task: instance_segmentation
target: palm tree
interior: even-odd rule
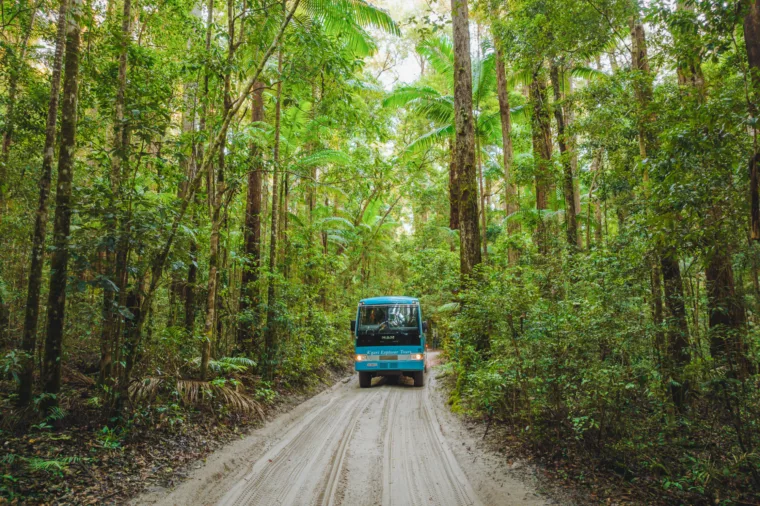
[[[454,163],[454,150],[451,141],[455,135],[453,85],[454,77],[454,54],[452,40],[445,36],[423,41],[417,48],[418,53],[427,61],[434,72],[429,80],[431,84],[399,86],[386,97],[383,103],[385,107],[407,107],[416,114],[429,121],[433,128],[411,142],[405,149],[405,154],[415,154],[426,150],[436,145],[450,144],[452,168]],[[497,146],[501,140],[501,120],[499,111],[494,99],[496,90],[496,67],[495,54],[488,43],[483,43],[478,57],[472,62],[473,98],[473,114],[475,122],[476,160],[480,181],[480,186],[484,253],[486,252],[487,198],[482,169],[483,159],[489,155],[485,151],[488,146]],[[455,199],[452,198],[452,207],[450,229],[458,228],[456,217]],[[522,107],[511,109],[515,119],[521,119]]]

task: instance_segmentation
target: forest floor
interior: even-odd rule
[[[273,386],[277,393],[274,402],[266,406],[263,421],[259,416],[227,414],[223,415],[190,409],[167,410],[167,417],[131,420],[128,430],[108,429],[101,409],[87,404],[86,399],[92,398],[94,381],[72,370],[64,371],[63,407],[68,414],[62,422],[46,427],[44,423],[29,427],[34,414],[15,411],[7,395],[13,389],[10,382],[0,383],[0,505],[30,504],[55,505],[125,504],[130,498],[145,491],[163,490],[180,482],[211,453],[244,437],[248,433],[281,415],[344,378],[348,372],[348,368],[340,370],[324,370],[320,382],[300,387]]]
[[[552,501],[537,491],[542,488],[532,467],[493,451],[481,444],[479,435],[465,427],[462,418],[450,412],[445,403],[445,392],[436,378],[437,371],[434,367],[427,376],[428,386],[416,388],[406,379],[393,386],[383,378],[376,378],[371,389],[360,389],[356,378],[351,376],[274,420],[233,445],[228,445],[208,458],[205,464],[192,470],[186,481],[173,489],[155,489],[134,500],[134,506],[205,505],[309,504],[362,506],[379,505],[476,505],[489,506],[571,504],[567,495]]]

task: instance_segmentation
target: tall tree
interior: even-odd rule
[[[259,316],[259,285],[261,266],[261,228],[263,165],[262,154],[256,143],[252,141],[250,149],[250,168],[248,174],[248,185],[246,203],[246,211],[244,225],[244,252],[246,263],[243,269],[240,305],[240,313],[254,313],[246,316],[246,322],[238,329],[238,346],[258,352]],[[253,89],[251,108],[251,119],[252,123],[264,122],[263,83],[257,83]],[[311,210],[313,205],[310,199]]]
[[[100,384],[111,382],[114,345],[118,346],[121,327],[119,320],[119,308],[124,306],[126,302],[129,221],[129,216],[117,221],[117,209],[122,197],[122,181],[128,168],[130,136],[129,129],[125,116],[127,85],[127,70],[132,21],[131,0],[124,0],[121,21],[121,29],[118,39],[118,68],[116,96],[114,107],[114,129],[110,176],[111,192],[106,232],[111,237],[107,240],[106,265],[107,276],[113,279],[113,284],[109,283],[104,286],[103,295],[103,312],[104,322],[101,334]],[[118,226],[119,230],[117,236],[113,236]]]
[[[574,178],[571,157],[573,156],[568,144],[568,136],[566,130],[566,120],[563,105],[563,94],[561,90],[565,79],[563,65],[553,59],[550,66],[550,75],[554,97],[554,114],[557,126],[557,143],[559,147],[563,169],[563,191],[565,199],[565,212],[567,245],[572,249],[577,248],[578,242],[577,219],[576,215]]]
[[[54,249],[51,260],[50,288],[48,298],[48,317],[43,366],[43,388],[45,393],[58,395],[61,385],[61,372],[62,350],[66,303],[66,292],[68,271],[70,226],[72,209],[71,201],[76,145],[78,88],[79,81],[80,19],[82,12],[82,0],[72,0],[66,32],[61,135],[57,173],[56,200],[53,235]],[[47,398],[47,405],[57,404],[57,398]]]
[[[547,231],[544,219],[543,212],[548,209],[548,198],[553,186],[552,182],[551,165],[552,152],[551,123],[549,115],[549,106],[547,96],[547,86],[542,63],[533,72],[529,88],[529,98],[531,106],[531,129],[535,168],[535,180],[536,208],[538,212],[538,219],[537,240],[539,251],[543,253],[547,253]]]
[[[267,362],[265,369],[267,375],[271,374],[271,367],[274,357],[276,333],[277,332],[275,307],[276,299],[276,281],[278,251],[277,247],[278,229],[278,217],[280,206],[279,198],[280,146],[282,104],[282,82],[279,78],[276,87],[275,120],[275,133],[273,155],[273,170],[271,191],[272,195],[269,255],[269,279],[267,291],[265,345],[264,357]],[[278,74],[282,75],[283,61],[283,51],[281,47],[278,56]]]
[[[517,189],[513,179],[513,170],[514,150],[511,136],[512,126],[509,93],[503,52],[499,43],[496,43],[496,60],[497,92],[501,125],[504,178],[504,210],[507,221],[507,233],[512,235],[519,230],[519,222],[509,218],[520,208],[517,199]],[[518,255],[516,248],[510,247],[508,253],[508,261],[511,266],[517,263]]]
[[[55,149],[56,131],[61,78],[66,31],[68,0],[61,0],[58,13],[55,51],[51,76],[51,84],[45,133],[45,143],[43,151],[42,173],[39,184],[39,195],[33,235],[22,345],[24,354],[23,367],[19,385],[19,405],[28,405],[32,398],[33,386],[34,364],[33,358],[35,350],[39,316],[39,303],[44,260],[45,240],[48,217],[48,205]]]
[[[475,266],[481,263],[480,234],[478,206],[478,190],[475,163],[475,133],[472,106],[472,75],[470,49],[469,18],[467,0],[451,0],[453,31],[454,53],[454,101],[456,136],[455,141],[455,157],[456,184],[458,188],[460,240],[460,274],[465,277],[471,275]]]
[[[681,383],[683,368],[690,360],[688,323],[686,317],[678,251],[674,245],[667,243],[667,238],[662,238],[662,243],[652,255],[658,259],[658,263],[652,267],[652,288],[655,311],[655,325],[660,323],[656,320],[661,307],[658,302],[660,286],[659,276],[662,275],[662,288],[664,292],[664,305],[670,317],[666,319],[667,343],[667,357],[669,369],[675,380],[671,385],[671,392],[674,404],[680,407],[683,403],[687,386]],[[632,22],[632,68],[634,72],[634,86],[639,106],[639,145],[642,159],[657,155],[659,145],[654,127],[655,115],[650,109],[652,93],[651,85],[652,81],[647,54],[647,46],[644,25],[636,18]],[[647,186],[649,177],[645,168],[644,182]]]

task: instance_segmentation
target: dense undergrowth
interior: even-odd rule
[[[520,265],[506,270],[496,267],[482,271],[486,280],[461,295],[462,313],[449,322],[452,329],[444,343],[456,383],[450,400],[455,409],[463,410],[510,428],[510,433],[547,462],[561,465],[572,478],[593,488],[599,475],[626,489],[636,489],[639,502],[678,504],[752,504],[758,500],[760,461],[760,376],[756,372],[740,379],[730,366],[712,361],[700,320],[692,320],[693,358],[682,379],[687,386],[686,403],[678,410],[670,397],[674,380],[661,365],[664,350],[657,348],[656,330],[646,315],[648,291],[638,264],[627,260],[637,253],[631,245],[611,249],[601,248],[584,255],[558,257],[549,264],[535,265],[539,257],[524,258]],[[753,362],[758,360],[758,331],[752,326],[747,337]],[[689,302],[701,307],[705,296],[692,292]],[[477,349],[485,335],[491,348]]]

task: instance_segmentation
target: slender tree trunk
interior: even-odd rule
[[[260,289],[259,285],[261,264],[261,228],[263,165],[262,154],[256,144],[252,143],[250,149],[250,170],[248,174],[248,187],[246,203],[246,212],[244,228],[244,254],[248,263],[243,268],[240,307],[240,313],[253,312],[253,321],[240,326],[238,334],[238,347],[243,348],[249,348],[258,355],[259,349],[259,297]],[[252,107],[251,122],[264,122],[263,83],[256,83],[252,96]]]
[[[111,182],[110,213],[112,217],[107,224],[107,233],[111,234],[118,225],[119,233],[115,240],[115,252],[108,251],[106,255],[107,275],[115,280],[116,292],[109,285],[103,288],[103,313],[104,321],[101,333],[101,350],[99,383],[105,384],[111,381],[114,347],[121,340],[117,337],[121,329],[117,304],[120,308],[126,303],[127,265],[129,241],[127,240],[129,217],[123,218],[117,226],[117,206],[123,197],[121,185],[128,164],[129,130],[125,118],[128,54],[131,35],[131,0],[124,0],[119,56],[117,86],[114,120],[114,148],[111,160]]]
[[[449,226],[450,230],[459,230],[459,209],[460,205],[459,200],[459,194],[458,173],[456,163],[456,157],[455,144],[453,139],[450,139],[449,144],[450,157],[449,168],[449,201],[450,205]]]
[[[504,58],[501,48],[497,43],[496,51],[497,94],[499,103],[503,149],[504,183],[505,188],[504,207],[507,223],[507,232],[509,236],[519,231],[519,223],[510,217],[520,208],[517,199],[517,192],[512,176],[514,155],[511,134],[511,113]],[[508,248],[508,259],[509,265],[515,265],[519,258],[519,252],[513,247]]]
[[[552,61],[550,71],[552,84],[554,95],[554,113],[557,124],[557,140],[560,151],[563,169],[563,189],[565,200],[566,233],[568,246],[572,249],[576,249],[578,244],[578,237],[577,222],[575,202],[575,191],[571,161],[572,152],[569,149],[567,141],[564,110],[561,105],[562,97],[560,81],[562,78],[558,63]]]
[[[195,240],[191,237],[189,248],[190,263],[188,267],[187,279],[184,289],[184,300],[185,304],[184,311],[184,326],[187,336],[193,338],[195,324],[196,312],[195,290],[197,281],[197,276],[198,246]],[[197,228],[197,218],[195,212],[193,212],[193,221]]]
[[[43,368],[43,388],[45,393],[56,395],[60,392],[61,380],[62,347],[66,301],[66,292],[68,269],[72,187],[76,141],[80,33],[79,21],[82,5],[81,0],[72,0],[69,19],[66,29],[66,36],[61,133],[58,166],[58,177],[56,191],[56,204],[53,234],[54,249],[51,260],[50,289],[48,299],[48,317]],[[46,400],[47,405],[57,405],[58,398]]]
[[[587,248],[591,248],[591,213],[593,207],[594,217],[594,241],[598,247],[602,245],[602,214],[598,196],[593,195],[599,186],[597,182],[602,169],[603,150],[600,148],[595,151],[593,155],[591,167],[592,178],[592,183],[589,188],[588,199],[587,227],[586,228],[586,244]]]
[[[277,261],[277,251],[279,196],[279,166],[281,118],[282,82],[278,80],[276,91],[275,122],[275,133],[273,159],[272,194],[269,258],[269,280],[267,294],[267,314],[265,338],[265,356],[267,361],[266,372],[270,377],[273,372],[272,367],[276,334],[275,309]],[[278,74],[281,75],[283,59],[282,48],[278,56]]]
[[[219,229],[216,217],[215,207],[216,187],[213,166],[214,152],[208,152],[203,155],[204,150],[201,146],[199,150],[204,158],[209,160],[209,165],[205,174],[207,189],[207,205],[211,222],[209,262],[209,276],[207,286],[207,301],[201,345],[200,379],[205,380],[206,378],[214,330],[214,320],[215,316]],[[211,71],[207,63],[204,70],[203,85],[203,96],[200,117],[200,129],[202,133],[206,131],[209,107],[209,84]],[[214,0],[208,0],[206,14],[206,28],[205,51],[207,58],[211,58],[211,44],[213,29]],[[220,150],[223,149],[225,139],[220,139]]]
[[[451,0],[452,12],[454,52],[454,103],[456,134],[455,145],[456,175],[459,197],[460,257],[460,273],[465,278],[471,275],[475,266],[481,263],[480,234],[478,219],[478,189],[475,164],[475,141],[474,120],[472,110],[472,82],[468,6],[466,0]]]
[[[48,219],[48,205],[54,156],[58,106],[60,95],[60,84],[66,31],[68,0],[61,0],[58,14],[56,43],[51,78],[51,90],[49,102],[43,153],[42,174],[39,184],[39,193],[32,247],[22,346],[24,353],[23,366],[19,388],[19,405],[28,405],[31,401],[33,389],[34,357],[39,316],[39,305],[44,261],[46,228]]]
[[[215,325],[216,309],[216,292],[218,277],[220,221],[220,212],[221,206],[216,204],[211,204],[211,228],[209,258],[209,275],[207,289],[207,305],[201,356],[200,378],[203,382],[206,379],[211,350],[211,343],[213,342]]]
[[[539,220],[537,234],[537,242],[539,250],[543,254],[547,253],[547,231],[543,213],[548,207],[548,195],[552,186],[552,179],[550,169],[552,154],[551,125],[549,113],[545,79],[539,69],[534,74],[529,87],[529,98],[532,110],[531,125],[533,150],[534,154],[536,195],[536,208],[539,214]]]
[[[487,242],[487,212],[488,210],[486,194],[487,190],[483,176],[482,159],[482,154],[479,140],[476,138],[476,156],[478,172],[478,177],[480,200],[482,236],[482,256],[483,262],[488,263]]]

